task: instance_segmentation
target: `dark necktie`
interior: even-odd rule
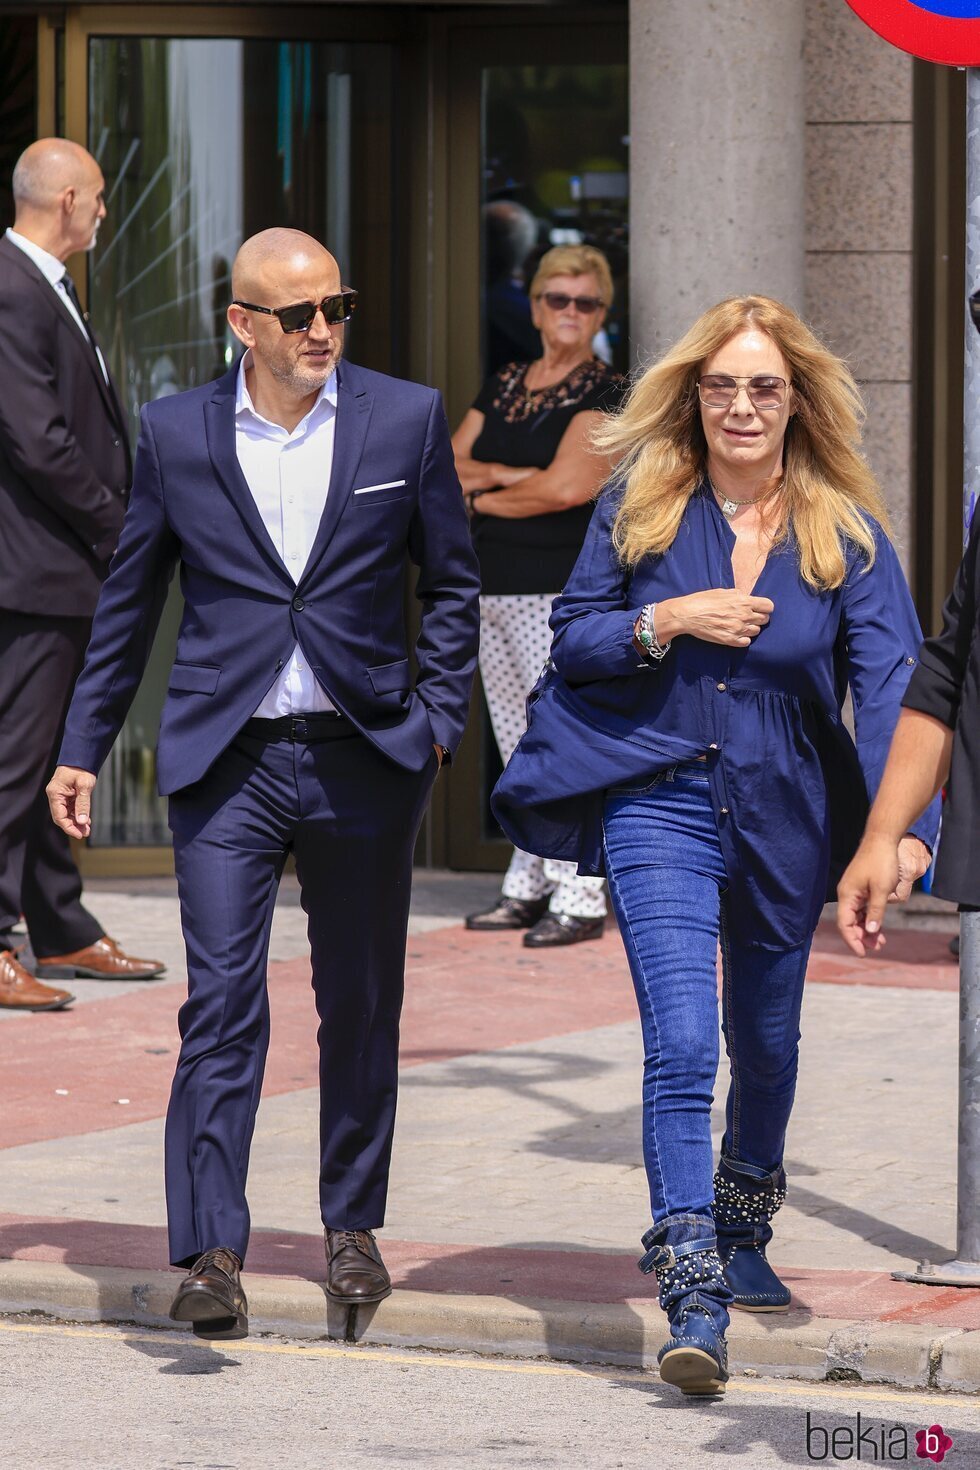
[[[74,283],[70,274],[66,271],[60,281],[67,296],[74,306],[83,325],[86,337],[95,356],[100,374],[108,391],[117,423],[121,426],[124,420],[114,387],[104,363],[93,332],[89,324],[88,317],[84,311]]]
[[[98,357],[96,341],[88,321],[87,313],[83,309],[78,293],[71,275],[66,270],[60,281],[60,283],[75,309],[82,324],[91,347]]]

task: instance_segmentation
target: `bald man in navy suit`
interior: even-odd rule
[[[287,855],[293,853],[309,923],[321,1069],[320,1197],[330,1297],[347,1305],[377,1302],[392,1289],[373,1231],[383,1223],[396,1100],[398,1034],[414,843],[437,770],[458,746],[465,723],[478,643],[478,577],[441,401],[432,389],[366,371],[342,360],[345,324],[357,305],[331,254],[296,230],[270,230],[246,242],[235,261],[229,323],[246,350],[242,363],[218,381],[145,407],[130,511],[99,608],[49,796],[56,821],[70,834],[89,831],[91,791],[142,675],[170,578],[178,567],[185,608],[159,736],[159,786],[168,795],[190,990],[180,1014],[181,1048],[167,1120],[166,1165],[171,1262],[187,1270],[170,1314],[210,1334],[247,1331],[247,1307],[239,1276],[248,1240],[247,1163],[268,1040],[267,955],[275,893]],[[418,568],[419,632],[412,643],[405,617],[408,563]]]

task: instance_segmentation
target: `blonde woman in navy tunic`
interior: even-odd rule
[[[786,1311],[791,1296],[765,1258],[772,1218],[785,1197],[784,1142],[795,1090],[802,990],[810,943],[829,887],[857,845],[921,637],[877,484],[860,452],[860,399],[851,374],[789,309],[765,297],[726,300],[703,315],[684,338],[638,381],[623,411],[599,432],[599,447],[619,465],[598,504],[582,553],[552,615],[554,666],[532,694],[530,725],[494,793],[494,810],[511,837],[524,848],[606,875],[631,966],[644,1036],[643,1135],[653,1223],[643,1238],[642,1271],[656,1273],[672,1336],[661,1352],[661,1374],[690,1393],[719,1393],[727,1378],[727,1310]],[[713,1177],[710,1113],[718,1056],[716,957],[720,944],[724,975],[722,1023],[731,1068],[721,1160]],[[938,820],[934,806],[902,842],[901,897],[927,866]],[[855,715],[856,750],[840,714],[849,686]]]

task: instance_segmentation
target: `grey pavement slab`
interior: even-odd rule
[[[637,1027],[628,1023],[410,1068],[403,1075],[387,1227],[392,1238],[436,1243],[632,1251],[650,1218],[640,1154],[640,1041]],[[806,991],[801,1076],[787,1150],[790,1198],[779,1218],[771,1255],[777,1266],[885,1270],[904,1267],[925,1255],[941,1259],[954,1253],[955,1220],[957,999],[949,993],[814,985]],[[162,1123],[157,1121],[12,1149],[0,1152],[0,1199],[8,1212],[148,1224],[163,1223]],[[264,1099],[253,1149],[249,1193],[254,1228],[317,1232],[317,1099],[312,1090]],[[715,1113],[716,1142],[722,1125],[720,1100]]]
[[[8,1319],[0,1321],[0,1372],[10,1413],[4,1416],[4,1464],[12,1470],[169,1470],[178,1465],[226,1470],[313,1470],[344,1465],[461,1470],[650,1470],[743,1465],[759,1470],[812,1463],[830,1430],[866,1434],[908,1444],[907,1464],[915,1464],[916,1431],[939,1421],[954,1444],[947,1463],[952,1467],[977,1465],[980,1447],[975,1399],[834,1384],[764,1383],[736,1376],[721,1403],[687,1402],[649,1373],[292,1341],[276,1338],[205,1346],[185,1334],[136,1328],[74,1327]]]

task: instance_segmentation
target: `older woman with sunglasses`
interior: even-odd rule
[[[715,305],[636,384],[625,408],[597,437],[618,466],[599,502],[583,551],[552,616],[554,666],[532,694],[530,726],[495,791],[494,809],[509,835],[541,852],[607,875],[636,990],[644,1039],[643,1136],[652,1215],[639,1268],[656,1273],[672,1336],[660,1354],[661,1376],[691,1394],[723,1392],[729,1306],[757,1312],[786,1311],[791,1296],[765,1258],[773,1218],[785,1196],[784,1145],[796,1084],[801,1000],[810,944],[829,886],[857,845],[919,647],[920,632],[875,480],[859,449],[860,398],[852,376],[791,310],[768,298],[744,296]],[[716,958],[720,944],[723,972],[722,1023],[731,1070],[719,1167],[712,1175],[711,1105],[719,1051]],[[939,817],[934,806],[902,842],[901,898],[927,866]],[[840,712],[849,685],[855,718],[856,750]]]
[[[603,411],[619,405],[621,378],[594,356],[592,344],[612,301],[614,285],[603,253],[589,246],[556,247],[543,256],[530,288],[532,318],[540,333],[543,352],[533,363],[511,363],[489,378],[453,437],[456,466],[470,511],[482,578],[480,671],[492,725],[503,762],[507,761],[525,727],[525,698],[547,658],[551,635],[548,621],[552,603],[572,570],[590,522],[593,498],[608,471],[608,462],[594,453],[590,439]],[[491,910],[467,917],[467,928],[483,930],[526,930],[523,943],[531,947],[563,945],[601,937],[606,909],[603,879],[577,875],[573,864],[545,860],[519,849],[513,854],[498,901]]]

